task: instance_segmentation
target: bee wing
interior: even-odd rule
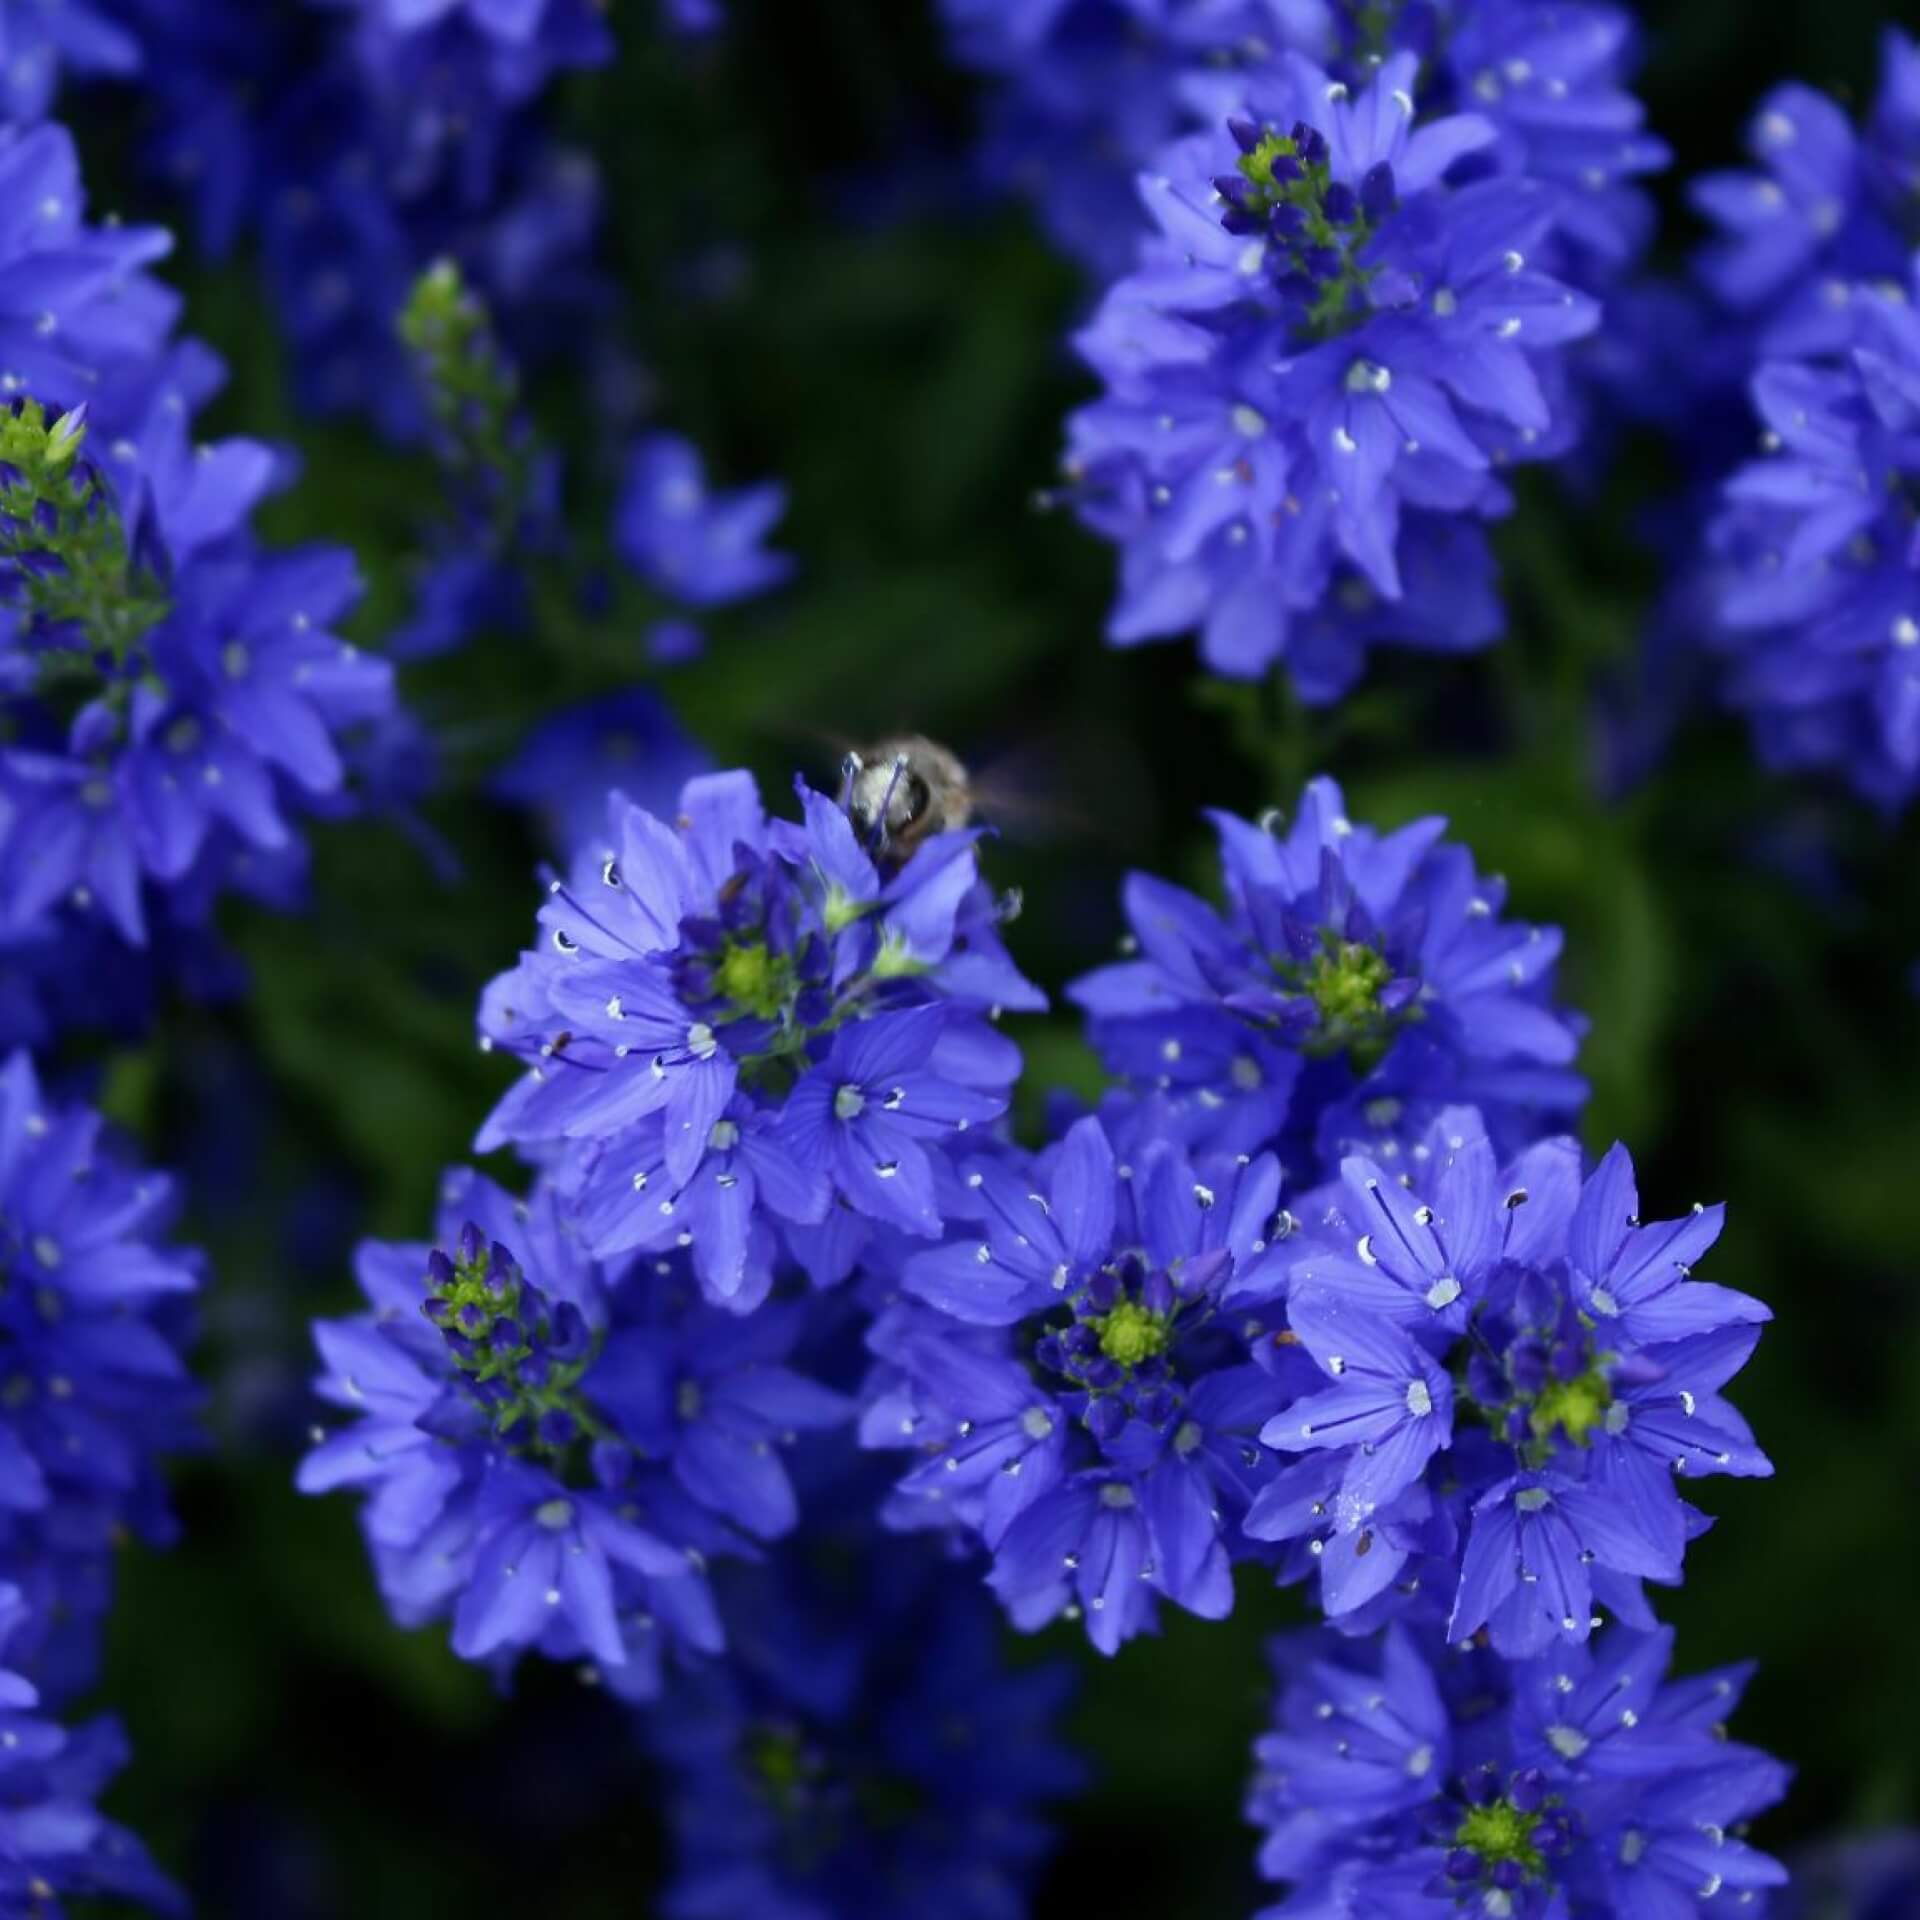
[[[1024,741],[987,757],[970,778],[977,815],[1018,842],[1044,845],[1070,841],[1124,848],[1138,845],[1147,825],[1148,773],[1134,752],[1121,741],[1083,738]]]

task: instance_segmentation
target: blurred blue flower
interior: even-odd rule
[[[781,1547],[764,1566],[728,1566],[719,1581],[731,1652],[728,1661],[682,1672],[647,1719],[648,1743],[663,1772],[674,1865],[659,1911],[672,1920],[821,1920],[858,1913],[865,1920],[1005,1920],[1024,1911],[1028,1889],[1052,1845],[1044,1805],[1076,1790],[1085,1776],[1056,1731],[1071,1676],[1060,1664],[1008,1666],[1000,1656],[996,1618],[989,1599],[924,1543],[878,1535],[864,1517],[866,1488],[842,1473],[822,1491],[821,1509],[841,1516],[815,1535]]]
[[[690,443],[672,434],[655,434],[637,444],[629,454],[614,523],[614,541],[621,558],[649,587],[682,607],[704,610],[735,603],[772,589],[791,577],[794,561],[761,545],[786,510],[785,489],[771,482],[724,495],[708,491],[700,455]],[[692,650],[684,633],[676,633],[668,644],[672,655],[683,658]]]
[[[158,1469],[161,1454],[195,1445],[198,1396],[181,1355],[190,1326],[187,1303],[201,1283],[199,1256],[158,1239],[175,1207],[171,1182],[123,1162],[96,1110],[46,1099],[31,1058],[21,1051],[0,1066],[0,1331],[9,1386],[0,1415],[0,1576],[23,1592],[27,1611],[11,1617],[12,1657],[64,1695],[90,1681],[116,1540],[126,1528],[163,1542],[172,1532]]]
[[[537,816],[549,847],[566,856],[604,831],[609,792],[618,792],[652,815],[670,816],[687,781],[713,771],[711,760],[680,730],[666,702],[647,688],[632,688],[564,710],[532,729],[511,761],[492,779],[491,791]]]
[[[140,41],[114,15],[113,5],[95,6],[84,0],[0,0],[0,120],[30,124],[49,113],[65,70],[84,75],[130,76],[142,65]]]
[[[119,434],[132,423],[99,403],[98,389],[130,363],[148,364],[159,357],[178,314],[178,298],[142,270],[170,251],[171,239],[161,228],[88,224],[76,150],[67,130],[51,123],[30,129],[0,123],[0,301],[0,398],[29,395],[58,412],[92,402],[96,433]]]
[[[37,1689],[18,1672],[0,1668],[0,1909],[28,1920],[60,1920],[66,1900],[102,1896],[132,1901],[161,1913],[184,1914],[188,1908],[182,1893],[160,1873],[134,1836],[99,1812],[93,1801],[127,1759],[127,1743],[116,1722],[101,1720],[72,1732],[41,1714]],[[0,1653],[31,1610],[18,1588],[0,1581]]]
[[[1765,360],[1752,377],[1753,404],[1764,426],[1762,453],[1726,479],[1720,512],[1707,529],[1707,567],[1719,622],[1709,640],[1728,658],[1728,698],[1752,714],[1761,754],[1771,766],[1835,768],[1866,796],[1889,809],[1904,805],[1920,786],[1920,545],[1907,495],[1920,478],[1920,326],[1908,291],[1860,287],[1848,302],[1844,350],[1811,358]]]
[[[1857,282],[1906,281],[1911,250],[1910,207],[1915,169],[1920,166],[1920,45],[1891,25],[1882,36],[1882,83],[1870,116],[1858,134],[1836,102],[1801,83],[1787,83],[1764,98],[1752,119],[1748,144],[1757,168],[1704,174],[1690,188],[1694,207],[1721,231],[1699,256],[1698,271],[1714,296],[1735,313],[1762,321],[1761,351],[1797,353],[1841,344]]]

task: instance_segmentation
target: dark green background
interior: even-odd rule
[[[1778,1317],[1737,1395],[1779,1465],[1777,1480],[1706,1487],[1721,1526],[1691,1549],[1686,1589],[1665,1599],[1689,1667],[1755,1654],[1764,1664],[1737,1729],[1800,1766],[1795,1796],[1762,1833],[1780,1850],[1837,1827],[1914,1815],[1920,1642],[1910,1623],[1920,1469],[1920,1000],[1916,841],[1827,792],[1759,776],[1736,725],[1698,718],[1653,784],[1610,806],[1592,782],[1595,678],[1629,661],[1655,570],[1630,533],[1672,471],[1659,448],[1636,445],[1597,502],[1533,474],[1501,539],[1511,631],[1495,653],[1459,663],[1390,654],[1338,715],[1201,681],[1185,645],[1120,656],[1099,645],[1111,558],[1066,517],[1031,510],[1083,381],[1060,344],[1081,292],[1018,211],[955,194],[973,103],[919,0],[731,0],[735,31],[700,53],[627,29],[619,68],[563,88],[559,107],[608,172],[607,263],[627,297],[626,333],[660,382],[662,420],[697,439],[723,482],[786,479],[798,583],[715,627],[709,656],[671,683],[677,710],[721,759],[749,762],[778,796],[798,763],[828,778],[839,739],[919,725],[981,760],[1042,767],[1061,819],[1050,837],[997,845],[992,869],[1027,890],[1014,945],[1027,970],[1054,988],[1111,949],[1119,874],[1134,864],[1205,883],[1201,805],[1284,805],[1313,770],[1345,779],[1353,813],[1387,823],[1438,810],[1511,885],[1515,911],[1567,926],[1566,994],[1592,1015],[1590,1145],[1632,1142],[1650,1215],[1724,1196],[1732,1217],[1710,1275],[1768,1299]],[[660,1849],[646,1782],[611,1709],[556,1672],[531,1670],[511,1703],[447,1654],[441,1630],[402,1636],[383,1617],[346,1502],[293,1494],[308,1316],[351,1306],[345,1251],[361,1232],[414,1236],[500,1080],[471,1044],[474,993],[531,926],[537,849],[524,824],[465,792],[539,713],[640,672],[634,608],[606,623],[491,640],[407,680],[407,695],[446,738],[451,793],[432,811],[463,857],[464,884],[441,890],[403,834],[365,824],[320,832],[313,913],[295,921],[237,909],[227,924],[255,971],[249,998],[217,1013],[174,1008],[145,1052],[74,1051],[103,1065],[112,1110],[195,1182],[194,1232],[217,1265],[202,1365],[215,1390],[214,1452],[178,1476],[186,1540],[170,1557],[128,1553],[104,1695],[129,1719],[139,1760],[114,1799],[216,1920],[286,1915],[408,1920],[440,1912],[647,1915]],[[1038,1910],[1231,1920],[1254,1901],[1238,1795],[1266,1693],[1260,1642],[1295,1606],[1249,1578],[1226,1626],[1184,1620],[1087,1672],[1076,1729],[1099,1769]],[[247,264],[207,276],[182,252],[190,324],[231,356],[237,376],[212,425],[293,439],[310,463],[274,532],[350,540],[375,579],[363,637],[392,619],[430,468],[291,411],[271,322]],[[1683,171],[1728,161],[1757,93],[1793,73],[1860,100],[1871,88],[1878,9],[1860,0],[1650,5],[1646,98]],[[573,458],[575,526],[598,541],[616,447],[563,377],[536,383],[542,422]],[[100,94],[73,110],[101,205],[166,217],[124,164],[138,110]],[[1025,1024],[1033,1083],[1095,1084],[1070,1018]],[[749,269],[724,298],[699,263],[737,250]],[[1667,250],[1677,260],[1692,234],[1669,181]]]

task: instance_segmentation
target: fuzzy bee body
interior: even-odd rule
[[[975,807],[967,768],[951,750],[921,735],[900,735],[846,754],[844,759],[842,805],[862,835],[893,862],[903,861],[932,836],[969,825]]]

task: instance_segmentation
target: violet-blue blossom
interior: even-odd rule
[[[1562,942],[1558,930],[1504,919],[1504,883],[1477,873],[1468,849],[1442,839],[1446,823],[1430,818],[1386,834],[1349,820],[1339,786],[1323,777],[1310,783],[1291,824],[1213,815],[1220,839],[1225,911],[1152,876],[1132,875],[1125,890],[1132,956],[1082,978],[1070,991],[1089,1016],[1089,1036],[1109,1067],[1139,1089],[1165,1095],[1170,1120],[1192,1140],[1244,1152],[1279,1145],[1295,1180],[1310,1186],[1354,1140],[1429,1115],[1439,1103],[1473,1102],[1508,1148],[1579,1109],[1586,1085],[1572,1069],[1584,1025],[1556,1004],[1553,979]]]
[[[744,1312],[767,1294],[778,1247],[775,1228],[818,1226],[831,1209],[935,1234],[924,1155],[1003,1109],[1019,1055],[988,1021],[993,1008],[1040,1003],[1004,951],[968,831],[933,837],[897,866],[827,796],[802,788],[803,824],[767,819],[751,777],[732,772],[690,780],[671,822],[614,797],[602,842],[579,848],[567,878],[551,881],[538,946],[488,988],[481,1012],[482,1045],[516,1056],[527,1069],[484,1125],[478,1143],[568,1154],[561,1176],[597,1251],[686,1246],[711,1297]]]
[[[1230,1561],[1245,1549],[1238,1521],[1275,1464],[1254,1439],[1287,1395],[1248,1353],[1260,1326],[1234,1310],[1236,1294],[1264,1294],[1281,1183],[1273,1159],[1193,1161],[1164,1142],[1122,1166],[1098,1119],[1084,1118],[1036,1162],[1001,1153],[964,1163],[962,1217],[942,1246],[906,1257],[898,1286],[924,1307],[884,1316],[870,1341],[880,1361],[867,1393],[887,1411],[862,1423],[867,1445],[911,1449],[924,1457],[900,1481],[890,1523],[949,1526],[977,1536],[993,1555],[989,1580],[1016,1624],[1030,1630],[1063,1613],[1084,1618],[1089,1639],[1105,1654],[1154,1624],[1161,1599],[1208,1618],[1231,1609]],[[1008,1329],[996,1342],[974,1328]]]
[[[28,1920],[60,1920],[66,1900],[104,1896],[174,1915],[187,1912],[184,1895],[159,1872],[138,1839],[95,1807],[97,1795],[128,1758],[125,1736],[115,1722],[104,1719],[71,1731],[48,1716],[35,1686],[22,1674],[0,1666],[0,1909]],[[32,1610],[19,1588],[0,1581],[0,1649],[5,1649]]]
[[[1843,321],[1842,346],[1837,351],[1763,361],[1751,379],[1752,401],[1762,427],[1761,452],[1728,476],[1706,534],[1705,587],[1718,618],[1707,640],[1726,660],[1726,697],[1751,715],[1761,756],[1773,767],[1832,769],[1883,808],[1899,808],[1920,788],[1920,547],[1905,498],[1920,475],[1920,325],[1911,303],[1918,276],[1904,288],[1854,287]]]
[[[1606,1915],[1688,1916],[1718,1912],[1724,1894],[1745,1905],[1786,1880],[1783,1867],[1740,1835],[1743,1822],[1782,1797],[1788,1771],[1769,1756],[1726,1738],[1724,1722],[1741,1695],[1744,1670],[1669,1681],[1670,1634],[1614,1631],[1598,1642],[1518,1668],[1395,1626],[1366,1652],[1323,1633],[1298,1635],[1274,1648],[1281,1688],[1274,1729],[1259,1738],[1247,1816],[1263,1830],[1261,1873],[1290,1890],[1260,1920],[1450,1920],[1469,1913],[1507,1920],[1599,1920]]]
[[[1690,190],[1694,207],[1719,230],[1698,259],[1699,274],[1716,299],[1738,316],[1758,320],[1762,353],[1794,353],[1837,344],[1844,336],[1846,312],[1862,283],[1906,281],[1911,249],[1908,211],[1914,167],[1920,164],[1920,45],[1891,25],[1883,33],[1881,84],[1865,124],[1857,130],[1837,102],[1803,83],[1787,83],[1766,96],[1753,116],[1747,140],[1755,168],[1712,172],[1697,179]]]
[[[1502,1166],[1476,1113],[1451,1108],[1394,1164],[1350,1156],[1337,1188],[1295,1202],[1300,1224],[1283,1287],[1290,1352],[1275,1374],[1297,1382],[1302,1354],[1318,1375],[1262,1431],[1263,1442],[1295,1458],[1260,1494],[1245,1524],[1252,1537],[1291,1542],[1285,1575],[1317,1574],[1327,1616],[1361,1631],[1386,1609],[1444,1618],[1451,1640],[1487,1631],[1496,1652],[1521,1659],[1589,1636],[1602,1606],[1639,1629],[1652,1626],[1640,1582],[1676,1583],[1698,1517],[1675,1484],[1715,1474],[1768,1475],[1772,1466],[1721,1389],[1748,1359],[1769,1312],[1759,1300],[1692,1275],[1719,1235],[1723,1209],[1699,1207],[1675,1220],[1641,1224],[1630,1157],[1617,1145],[1583,1182],[1575,1142],[1544,1140]]]
[[[0,9],[0,120],[30,124],[49,113],[64,74],[125,77],[138,71],[143,53],[138,39],[116,15],[112,5],[98,6],[87,0],[8,0]]]
[[[1337,698],[1358,676],[1373,614],[1405,598],[1403,563],[1449,523],[1466,527],[1506,510],[1499,465],[1561,451],[1570,429],[1556,402],[1566,345],[1593,330],[1598,308],[1536,263],[1560,216],[1556,194],[1541,182],[1495,178],[1450,186],[1450,168],[1495,142],[1494,125],[1472,112],[1422,120],[1415,108],[1416,57],[1397,53],[1357,90],[1297,55],[1254,77],[1237,113],[1169,149],[1141,186],[1156,232],[1077,341],[1108,391],[1070,423],[1068,476],[1084,517],[1122,548],[1121,593],[1107,632],[1120,645],[1200,629],[1203,659],[1218,672],[1253,677],[1287,656],[1295,619],[1352,605],[1368,618],[1321,657],[1299,690],[1311,701]],[[1428,608],[1402,638],[1455,649],[1484,644],[1494,632],[1470,600],[1455,608],[1462,624],[1436,634]]]
[[[655,434],[637,444],[629,453],[614,520],[614,540],[621,558],[645,584],[677,606],[700,611],[731,604],[777,587],[792,575],[793,560],[761,546],[787,507],[785,489],[770,482],[722,495],[708,489],[700,456],[690,442],[671,434]],[[699,643],[675,632],[664,641],[673,659],[685,658]]]
[[[125,1529],[165,1542],[173,1530],[158,1469],[162,1455],[197,1445],[194,1418],[198,1396],[182,1357],[201,1276],[199,1256],[162,1238],[177,1203],[170,1180],[128,1163],[95,1109],[47,1097],[31,1057],[20,1051],[0,1065],[0,1329],[9,1388],[0,1411],[0,1575],[23,1591],[29,1611],[14,1623],[11,1658],[63,1693],[91,1680],[114,1540]]]
[[[367,1495],[362,1524],[388,1606],[403,1626],[451,1616],[454,1651],[503,1668],[525,1651],[594,1663],[617,1689],[644,1696],[658,1688],[663,1645],[687,1654],[716,1652],[722,1639],[701,1569],[707,1553],[740,1548],[735,1526],[774,1532],[792,1520],[758,1451],[794,1428],[839,1417],[830,1399],[775,1370],[756,1401],[750,1363],[782,1352],[782,1322],[738,1343],[740,1378],[720,1350],[706,1363],[698,1334],[672,1335],[649,1361],[650,1295],[664,1284],[651,1265],[626,1280],[637,1315],[622,1303],[621,1280],[588,1260],[550,1184],[523,1203],[463,1169],[446,1177],[435,1246],[370,1242],[361,1248],[356,1270],[372,1311],[315,1326],[324,1365],[317,1390],[349,1417],[304,1459],[298,1482],[307,1493],[351,1486]],[[600,1404],[600,1363],[606,1361],[610,1404]]]

